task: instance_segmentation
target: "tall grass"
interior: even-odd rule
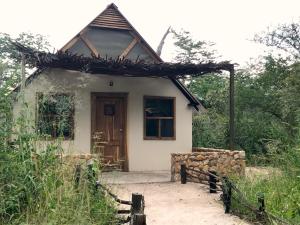
[[[246,198],[255,205],[257,205],[257,197],[262,193],[265,195],[266,211],[278,217],[296,224],[300,224],[300,149],[296,149],[283,153],[280,155],[269,155],[269,159],[272,163],[272,167],[267,168],[268,173],[264,173],[252,174],[240,179],[236,180],[238,188],[244,193]],[[255,216],[251,212],[241,205],[238,201],[234,201],[233,208],[235,213],[237,213],[251,220],[256,220]],[[278,222],[270,220],[269,224],[277,224]]]
[[[19,119],[13,123],[12,114],[12,99],[0,93],[1,105],[5,105],[5,107],[1,107],[0,132],[0,224],[11,225],[19,224],[28,225],[44,225],[77,224],[94,225],[116,224],[116,208],[112,200],[101,192],[96,193],[89,182],[86,173],[82,174],[80,185],[77,189],[74,186],[74,164],[68,162],[63,160],[59,157],[63,152],[61,145],[62,139],[59,138],[54,141],[47,142],[46,147],[40,149],[38,144],[40,137],[31,126],[29,111],[26,104],[23,104]]]

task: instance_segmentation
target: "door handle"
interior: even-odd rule
[[[123,132],[123,129],[118,130],[121,132]]]

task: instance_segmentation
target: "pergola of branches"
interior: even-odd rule
[[[164,62],[158,63],[146,63],[145,61],[138,58],[134,61],[119,57],[115,59],[109,58],[102,58],[94,56],[90,57],[86,57],[81,55],[77,55],[66,52],[59,51],[56,53],[49,53],[37,51],[17,43],[14,43],[18,51],[22,52],[25,55],[26,63],[31,65],[32,67],[36,67],[40,69],[47,68],[59,68],[84,72],[86,73],[97,74],[120,75],[125,76],[148,77],[166,77],[176,79],[184,78],[188,76],[197,77],[209,73],[220,73],[224,70],[229,71],[233,70],[234,65],[228,62],[215,63],[211,62],[203,64],[181,63],[168,63]]]

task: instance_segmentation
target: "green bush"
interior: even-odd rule
[[[223,116],[211,110],[211,111],[206,112],[199,115],[195,115],[193,118],[193,146],[209,147],[220,148],[225,148],[227,147],[227,143],[225,138],[228,128],[227,129],[228,125],[227,119]]]

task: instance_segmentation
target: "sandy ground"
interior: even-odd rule
[[[266,177],[273,176],[278,176],[282,175],[281,171],[277,168],[271,167],[247,167],[246,170],[246,177],[253,179],[257,179],[259,177],[268,178]]]
[[[193,183],[188,183],[184,185],[177,182],[169,182],[169,175],[161,173],[158,177],[158,182],[155,182],[154,175],[146,174],[123,174],[113,175],[113,179],[109,179],[109,175],[105,177],[106,181],[114,181],[108,186],[111,186],[113,192],[117,194],[120,198],[127,200],[131,199],[131,193],[140,193],[144,195],[145,199],[145,213],[147,217],[147,224],[150,225],[218,225],[244,225],[248,224],[237,217],[228,214],[224,214],[223,206],[219,200],[220,199],[219,194],[209,194],[206,186]],[[149,183],[147,180],[154,181]],[[128,183],[125,182],[127,179]]]

